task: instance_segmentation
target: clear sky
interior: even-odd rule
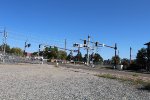
[[[38,44],[43,43],[57,45],[64,48],[64,39],[67,38],[67,48],[73,48],[71,43],[82,43],[81,39],[86,39],[88,34],[91,36],[92,41],[98,41],[105,44],[112,45],[112,46],[116,43],[118,44],[118,48],[120,52],[120,58],[129,58],[129,51],[130,45],[133,49],[132,57],[135,58],[136,53],[140,48],[145,47],[143,44],[150,41],[150,0],[0,0],[0,29],[1,31],[5,25],[8,36],[7,40],[8,44],[12,47],[19,47],[23,49],[25,40],[32,44],[31,48],[28,48],[27,51],[32,52],[38,50]],[[107,48],[99,48],[98,51],[104,59],[110,59],[114,54],[114,50]],[[82,53],[84,54],[86,50],[82,49]],[[0,39],[1,44],[2,43],[2,39]],[[2,38],[2,33],[0,37]]]

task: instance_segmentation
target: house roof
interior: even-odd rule
[[[150,45],[150,42],[146,43],[143,45]]]

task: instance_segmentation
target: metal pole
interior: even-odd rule
[[[90,36],[88,36],[87,47],[87,66],[89,66],[89,46],[90,48],[89,44],[90,40]]]
[[[78,61],[81,61],[79,60],[80,58],[79,59],[80,55],[79,57],[80,51],[80,47],[78,47]]]
[[[132,55],[132,48],[130,46],[130,65],[131,63],[132,57],[131,59]]]
[[[67,42],[65,38],[65,40],[65,51],[66,53],[66,48]]]
[[[117,57],[117,53],[116,55],[117,49],[117,44],[115,42],[115,49],[114,47],[115,51],[115,69],[117,66],[116,67],[117,63],[117,61],[116,63]]]
[[[6,40],[7,34],[5,30],[5,27],[4,29],[4,34],[3,39],[4,37],[3,44],[4,49],[3,47],[4,51],[4,55],[3,62],[5,62],[5,58],[6,48]]]
[[[147,52],[147,56],[148,60],[147,61],[147,70],[150,71],[150,45],[148,43]]]
[[[5,56],[5,52],[6,44],[6,33],[4,28],[4,54]]]
[[[26,55],[26,49],[27,41],[25,41],[24,51],[24,55]]]
[[[40,48],[41,44],[39,44],[38,56],[39,57],[40,52]]]
[[[72,49],[70,53],[71,55],[70,62],[72,60],[73,56],[73,52]]]

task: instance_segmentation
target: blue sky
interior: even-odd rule
[[[71,49],[73,43],[77,42],[78,43],[82,43],[81,39],[86,39],[88,34],[91,36],[92,41],[98,41],[105,44],[112,45],[112,46],[116,43],[118,44],[118,48],[120,52],[120,58],[129,58],[129,51],[130,45],[133,49],[132,57],[135,58],[137,52],[140,48],[145,47],[143,44],[150,41],[150,0],[0,0],[0,29],[1,31],[5,25],[8,34],[7,43],[12,47],[17,47],[24,48],[24,42],[27,40],[32,45],[31,48],[28,48],[27,51],[32,52],[38,50],[38,43],[44,43],[48,44],[57,45],[64,48],[64,39],[67,38],[67,48]],[[98,51],[104,59],[110,59],[114,54],[114,50],[105,47],[103,48],[99,48]],[[2,35],[1,33],[0,41],[2,44]],[[82,49],[82,54],[86,53],[84,49]]]

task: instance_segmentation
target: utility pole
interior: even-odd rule
[[[119,57],[119,53],[120,53],[118,49],[118,55]]]
[[[6,50],[6,43],[7,33],[5,28],[4,27],[3,38],[3,51],[4,55],[3,62],[5,62],[5,58]]]
[[[116,63],[117,57],[117,53],[116,55],[117,49],[117,44],[115,42],[115,49],[114,47],[115,51],[115,67],[116,69],[117,61]]]
[[[84,40],[80,39],[83,41],[84,41],[84,43],[83,48],[84,46],[87,51],[87,66],[89,66],[90,59],[89,54],[89,50],[93,50],[95,49],[90,47],[90,43],[92,43],[96,44],[96,46],[97,48],[99,43],[97,41],[96,43],[91,41],[90,40],[90,36],[88,34],[88,40]]]
[[[90,43],[89,45],[90,41],[90,36],[88,35],[87,48],[87,66],[89,66],[89,55]]]
[[[24,51],[24,55],[25,55],[27,44],[27,39],[25,42]]]
[[[39,58],[40,52],[41,44],[39,44],[38,56]]]
[[[80,55],[79,57],[80,51],[80,44],[78,47],[78,61],[80,61],[79,59]]]
[[[3,51],[3,46],[1,46],[1,51]],[[4,34],[3,33],[3,32],[0,31],[0,33]],[[3,40],[2,39],[2,41],[3,41]]]
[[[89,57],[90,59],[89,54],[89,50],[93,50],[95,49],[91,49],[90,44],[90,43],[94,43],[97,48],[100,47],[106,47],[111,48],[115,50],[115,55],[114,68],[116,68],[117,63],[116,59],[117,61],[117,43],[115,43],[115,46],[111,46],[104,44],[102,44],[98,42],[94,42],[90,41],[90,36],[88,36],[88,40],[84,40],[80,39],[83,41],[84,41],[84,45],[83,48],[84,46],[86,50],[87,48],[87,66],[89,66],[89,60],[90,62]],[[118,50],[118,54],[119,56],[119,52]]]
[[[65,38],[65,53],[66,51],[67,40]]]
[[[130,63],[131,65],[132,55],[132,48],[130,46]]]
[[[26,49],[28,46],[28,48],[32,45],[30,44],[31,43],[27,44],[27,39],[25,42],[24,51],[24,55],[26,55]]]

